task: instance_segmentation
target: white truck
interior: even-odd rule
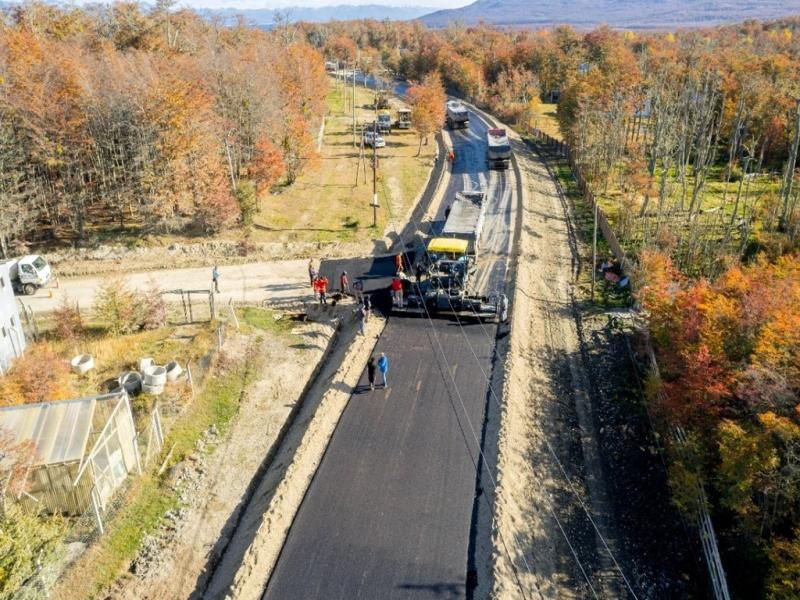
[[[48,284],[52,276],[52,272],[50,266],[44,258],[38,255],[28,255],[17,259],[11,259],[3,264],[8,267],[9,277],[14,290],[15,294],[33,295],[39,288]]]
[[[487,156],[489,169],[508,169],[510,163],[511,153],[511,146],[505,129],[500,129],[490,128],[487,133]]]
[[[469,112],[465,106],[459,101],[455,100],[451,100],[446,103],[446,123],[450,129],[466,128],[469,124]]]

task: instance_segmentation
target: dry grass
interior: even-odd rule
[[[353,146],[352,117],[349,104],[345,109],[339,93],[334,89],[328,99],[329,108],[321,156],[295,183],[262,200],[262,211],[255,219],[253,241],[318,242],[342,241],[361,242],[381,238],[389,222],[387,204],[391,202],[391,211],[396,220],[404,217],[417,195],[422,191],[433,163],[434,143],[423,146],[420,156],[416,157],[419,141],[415,132],[394,130],[385,137],[387,146],[379,150],[378,193],[379,204],[377,228],[372,228],[372,174],[368,155],[366,184],[362,169],[356,186],[356,169],[359,162],[359,148]],[[356,87],[356,118],[359,123],[374,120],[374,110],[364,107],[372,102],[372,91]],[[393,109],[400,106],[399,100],[391,99]]]
[[[539,116],[536,121],[536,127],[553,138],[559,140],[563,139],[556,116],[557,104],[551,103],[541,103],[538,108]]]

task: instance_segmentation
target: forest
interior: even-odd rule
[[[358,61],[367,69],[379,61],[401,77],[419,81],[438,73],[450,94],[465,97],[530,135],[540,126],[544,103],[557,102],[558,125],[573,159],[626,252],[660,369],[660,377],[650,377],[646,391],[656,426],[665,440],[670,427],[681,426],[688,434],[687,449],[668,444],[670,481],[675,503],[689,516],[695,509],[693,491],[699,481],[706,488],[732,590],[738,598],[800,598],[800,244],[800,190],[796,171],[800,120],[800,18],[671,33],[637,33],[600,28],[585,33],[566,27],[529,31],[455,25],[431,31],[418,24],[363,22],[303,26],[310,43],[343,60]]]
[[[137,4],[122,2],[83,10],[29,2],[13,9],[0,24],[0,254],[8,255],[23,242],[84,242],[90,234],[126,231],[142,233],[186,232],[205,235],[239,222],[256,205],[256,197],[280,181],[290,183],[312,158],[315,130],[319,128],[328,86],[322,56],[293,31],[280,30],[269,33],[241,25],[229,27],[207,22],[194,13],[162,2],[149,11]]]
[[[456,24],[433,31],[416,22],[358,21],[280,26],[269,32],[239,26],[225,27],[161,1],[148,11],[131,2],[80,9],[28,3],[9,12],[0,26],[0,253],[6,255],[31,242],[83,243],[90,235],[116,232],[213,234],[227,227],[246,224],[260,196],[279,184],[290,184],[309,163],[328,88],[324,59],[340,59],[367,73],[384,73],[436,87],[440,80],[449,93],[469,99],[529,136],[542,124],[544,105],[556,102],[560,134],[626,252],[661,373],[647,382],[649,403],[662,434],[672,425],[687,430],[688,452],[669,448],[669,471],[675,503],[689,514],[693,509],[690,491],[699,480],[707,491],[731,585],[739,598],[800,598],[800,185],[796,175],[800,136],[800,18],[703,29],[642,33],[599,28],[588,32],[568,28],[514,30]]]

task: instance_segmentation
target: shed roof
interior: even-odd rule
[[[120,393],[58,402],[30,404],[12,407],[0,408],[0,427],[10,431],[16,443],[33,442],[37,453],[32,465],[44,465],[75,461],[79,461],[83,458],[89,436],[92,430],[94,413],[98,402],[119,400]]]

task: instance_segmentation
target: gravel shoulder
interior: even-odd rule
[[[515,151],[523,177],[523,217],[513,307],[510,348],[507,359],[503,414],[498,444],[498,487],[495,509],[495,543],[494,594],[500,598],[565,598],[598,595],[611,598],[626,597],[600,537],[585,522],[578,496],[585,502],[601,532],[607,532],[608,511],[606,483],[598,452],[586,379],[572,303],[573,285],[577,256],[570,233],[567,209],[543,163],[527,152],[521,142],[515,140]]]

